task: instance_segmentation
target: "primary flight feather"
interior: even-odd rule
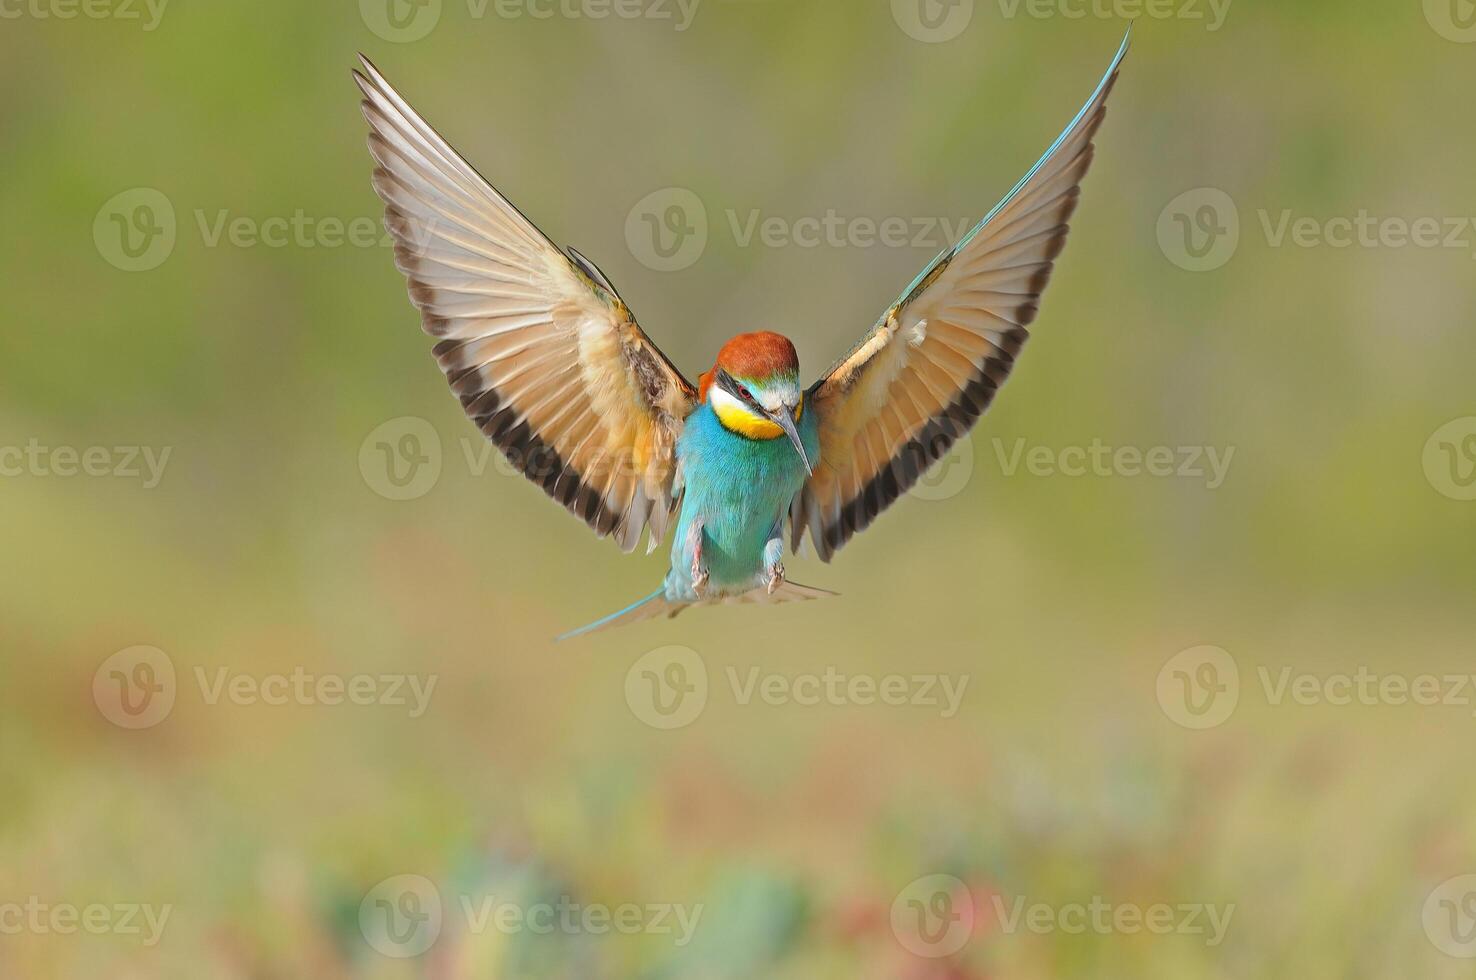
[[[518,469],[596,531],[632,551],[645,531],[654,550],[675,518],[670,569],[661,587],[637,603],[567,636],[681,610],[696,603],[779,602],[832,595],[785,580],[782,559],[785,521],[795,550],[806,534],[824,561],[903,493],[979,419],[1014,366],[1067,233],[1109,95],[1128,45],[1127,37],[1090,98],[1038,162],[964,239],[935,258],[847,355],[809,388],[802,387],[794,345],[779,334],[763,331],[732,337],[694,386],[645,335],[607,278],[584,255],[558,248],[451,147],[361,55],[363,73],[355,72],[370,130],[374,188],[384,202],[398,266],[427,333],[438,339],[432,351],[468,416]]]

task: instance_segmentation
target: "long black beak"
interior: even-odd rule
[[[789,438],[803,462],[808,475],[813,476],[813,467],[809,459],[798,431],[792,408],[782,407],[769,415],[773,421],[781,427]]]

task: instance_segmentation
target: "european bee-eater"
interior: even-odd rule
[[[645,529],[653,551],[677,515],[669,572],[660,588],[631,606],[566,636],[715,602],[780,602],[835,594],[786,581],[782,558],[786,519],[791,548],[798,549],[806,532],[823,562],[911,486],[984,412],[1015,363],[1068,230],[1108,97],[1128,46],[1127,37],[1086,104],[1023,179],[964,238],[929,264],[854,348],[809,388],[802,387],[795,347],[780,334],[764,331],[737,335],[721,347],[713,367],[691,385],[643,332],[607,277],[573,247],[562,252],[446,142],[365,58],[354,76],[364,96],[375,189],[383,200],[397,260],[440,365],[467,414],[516,467],[595,530],[633,551]]]

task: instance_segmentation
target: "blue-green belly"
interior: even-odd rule
[[[760,584],[764,568],[764,550],[768,541],[782,530],[782,519],[806,478],[804,463],[789,439],[751,440],[725,429],[706,404],[689,417],[677,447],[685,484],[682,507],[671,551],[671,569],[665,582],[668,599],[691,601],[694,597],[691,585],[693,523],[701,520],[703,559],[710,574],[706,598],[743,593]],[[818,436],[811,416],[801,417],[800,432],[812,462],[818,461]]]

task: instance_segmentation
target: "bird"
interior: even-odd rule
[[[383,202],[395,258],[439,366],[466,414],[516,468],[601,536],[632,552],[646,532],[648,554],[673,530],[669,568],[659,588],[623,609],[562,635],[561,639],[683,611],[692,605],[792,602],[836,595],[786,578],[783,548],[798,552],[806,538],[823,563],[916,483],[980,419],[1015,366],[1062,248],[1112,90],[1131,40],[1131,28],[1089,98],[1035,164],[971,231],[929,263],[854,346],[814,383],[803,385],[795,346],[780,333],[763,329],[734,336],[721,346],[711,367],[692,384],[644,332],[608,277],[576,248],[558,248],[434,129],[362,54],[354,74],[368,126],[374,189]]]

